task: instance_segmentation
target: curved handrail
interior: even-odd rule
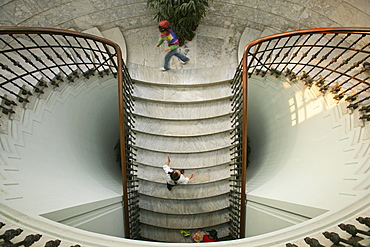
[[[0,34],[26,34],[24,33],[33,34],[52,34],[70,36],[82,37],[108,44],[115,48],[116,51],[120,51],[121,52],[120,46],[114,42],[105,38],[86,33],[81,33],[76,31],[59,29],[54,28],[32,27],[19,27],[16,26],[12,27],[0,27]],[[122,55],[118,55],[116,56],[122,57]]]
[[[42,87],[47,87],[47,83],[44,82],[34,74],[39,73],[44,77],[54,80],[54,78],[50,78],[47,73],[49,73],[55,77],[62,80],[62,77],[54,70],[59,70],[69,81],[73,81],[74,77],[78,77],[78,73],[82,72],[85,77],[88,77],[97,71],[102,76],[107,69],[116,76],[118,81],[118,97],[120,125],[120,143],[126,144],[120,146],[121,158],[124,211],[126,236],[131,237],[129,222],[130,214],[128,196],[129,190],[127,180],[128,176],[126,167],[132,158],[130,141],[132,118],[130,111],[131,106],[129,102],[124,101],[131,97],[132,82],[123,60],[120,46],[114,42],[104,38],[85,33],[81,33],[74,31],[51,28],[29,27],[0,27],[0,40],[5,44],[2,48],[8,47],[9,48],[0,50],[0,54],[5,57],[0,63],[0,69],[7,71],[10,76],[0,75],[0,99],[4,100],[11,107],[2,109],[3,113],[8,114],[16,113],[10,108],[18,102],[28,102],[28,97],[34,93],[43,93]],[[16,40],[15,35],[22,35],[32,43],[29,47]],[[32,84],[24,80],[20,83],[16,81],[26,76],[30,76],[38,84]],[[39,58],[37,52],[47,57],[48,60],[52,61],[52,65],[48,65]],[[41,69],[34,66],[28,71],[26,66],[37,62],[43,65]],[[71,37],[71,40],[64,38],[66,44],[62,44],[56,37]],[[30,35],[39,35],[36,37],[41,39],[42,43],[37,43]],[[21,46],[15,49],[8,40],[10,40]],[[9,53],[13,53],[18,54],[16,59]],[[28,51],[27,55],[31,57],[29,60],[23,52]],[[51,82],[52,85],[58,86],[58,82]],[[62,53],[68,58],[63,59],[60,53]],[[12,88],[16,89],[17,93],[12,92]],[[22,74],[20,77],[16,72],[16,70]],[[6,93],[11,94],[9,99]],[[49,35],[45,38],[41,35]],[[51,42],[46,41],[49,38]],[[52,56],[57,57],[54,60]],[[30,88],[24,88],[25,85]],[[85,59],[81,59],[83,55]],[[78,71],[71,71],[74,69]]]
[[[234,126],[242,126],[238,132],[242,135],[233,142],[239,143],[241,152],[241,178],[240,199],[242,203],[240,215],[240,235],[244,236],[245,228],[246,176],[247,152],[247,132],[248,110],[247,105],[248,97],[248,78],[253,74],[264,76],[268,72],[276,76],[285,75],[291,83],[302,81],[309,87],[316,85],[322,93],[330,92],[338,102],[343,99],[349,102],[347,108],[354,110],[362,106],[360,110],[363,114],[362,119],[370,121],[370,100],[368,91],[370,87],[369,78],[364,63],[370,59],[370,28],[356,27],[340,27],[336,28],[318,28],[292,31],[271,35],[254,40],[245,46],[243,57],[232,82],[234,93],[233,102],[234,108],[238,108],[234,114]],[[351,66],[347,65],[352,62]]]
[[[297,30],[280,33],[274,34],[259,38],[253,41],[252,41],[246,45],[244,50],[244,54],[246,54],[251,47],[259,43],[273,39],[282,38],[291,36],[304,35],[314,34],[333,33],[357,33],[368,34],[370,33],[370,29],[365,27],[334,27],[330,28],[319,28],[307,29]]]

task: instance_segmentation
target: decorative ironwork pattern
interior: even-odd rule
[[[132,147],[136,139],[132,130],[134,125],[132,92],[133,88],[133,83],[122,58],[120,47],[115,43],[106,39],[91,35],[65,30],[41,28],[9,27],[0,27],[0,98],[2,102],[0,106],[3,115],[11,115],[16,113],[17,106],[26,108],[32,97],[37,97],[44,93],[45,88],[56,89],[63,83],[73,83],[77,78],[82,76],[86,78],[97,75],[101,77],[112,74],[118,79],[120,130],[120,142],[125,144],[120,146],[123,186],[123,200],[124,204],[126,237],[133,238],[138,235],[139,228],[136,220],[138,216],[137,206],[138,200],[136,172],[133,162],[135,158],[135,151]]]
[[[369,81],[370,73],[370,28],[319,28],[294,31],[272,35],[255,40],[248,44],[245,48],[242,60],[237,69],[231,84],[233,92],[232,105],[233,112],[231,121],[233,129],[231,136],[233,141],[231,170],[233,173],[231,181],[231,193],[230,200],[231,208],[230,217],[231,221],[230,226],[231,235],[235,238],[244,237],[245,230],[246,176],[248,141],[247,143],[247,122],[248,118],[247,107],[248,78],[254,75],[264,76],[268,73],[277,77],[284,75],[291,84],[302,80],[307,87],[316,86],[322,94],[330,93],[335,101],[339,102],[343,100],[347,102],[347,108],[351,111],[359,110],[362,119],[370,121],[370,97],[369,93],[370,85]]]
[[[359,109],[362,115],[360,119],[370,120],[369,94],[370,84],[369,80],[370,76],[370,30],[365,28],[321,28],[317,29],[312,29],[288,32],[269,36],[256,40],[247,45],[245,52],[245,58],[247,61],[247,71],[250,77],[253,74],[264,76],[267,73],[277,76],[283,75],[287,77],[292,84],[298,80],[304,81],[306,86],[310,87],[314,85],[318,87],[321,93],[331,93],[334,100],[339,101],[344,100],[348,102],[347,108],[351,110]]]
[[[231,161],[230,172],[231,170],[230,189],[230,235],[235,239],[244,237],[245,202],[245,186],[242,184],[246,182],[243,178],[247,164],[243,162],[243,130],[243,119],[244,115],[243,100],[242,73],[242,63],[240,63],[237,69],[231,84],[232,92],[233,96],[231,100],[233,114],[231,116],[232,129],[231,136],[233,146],[231,149]]]

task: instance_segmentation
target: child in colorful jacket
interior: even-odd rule
[[[168,21],[161,21],[159,24],[158,28],[160,33],[158,42],[156,46],[158,47],[165,41],[167,41],[168,45],[169,46],[165,48],[166,53],[164,61],[164,65],[161,69],[162,71],[166,71],[170,69],[169,67],[169,63],[172,56],[175,56],[179,58],[182,62],[184,64],[188,63],[191,60],[179,52],[178,53],[179,41],[175,33],[170,29]]]

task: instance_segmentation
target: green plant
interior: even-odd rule
[[[146,5],[150,8],[153,8],[157,10],[157,12],[154,18],[158,21],[167,20],[171,23],[171,27],[177,35],[180,41],[180,44],[184,44],[185,40],[190,40],[194,38],[196,30],[200,22],[206,15],[207,7],[209,7],[208,0],[148,0]]]

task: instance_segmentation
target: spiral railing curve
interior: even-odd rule
[[[55,89],[64,83],[73,83],[76,78],[83,77],[88,78],[95,75],[102,77],[111,74],[118,79],[118,90],[120,129],[120,144],[121,158],[125,231],[125,237],[134,238],[138,235],[139,227],[136,219],[138,214],[137,207],[138,202],[136,173],[133,163],[135,156],[133,146],[135,139],[132,129],[134,124],[133,115],[133,101],[132,97],[133,83],[122,58],[122,53],[119,45],[107,39],[84,33],[58,29],[29,27],[0,27],[0,95],[1,103],[0,107],[2,116],[11,118],[19,108],[26,108],[34,96],[38,97],[42,95],[46,89]]]
[[[358,113],[359,117],[363,122],[370,121],[370,96],[369,92],[370,86],[370,28],[319,28],[293,31],[271,35],[254,40],[245,47],[242,59],[232,81],[233,96],[232,101],[233,111],[232,122],[233,130],[232,135],[234,146],[232,165],[233,177],[238,178],[233,184],[231,189],[232,203],[240,206],[240,212],[232,210],[231,219],[240,219],[231,222],[231,229],[241,230],[233,237],[244,237],[245,231],[246,209],[246,177],[248,145],[247,133],[248,111],[247,105],[248,99],[248,79],[253,75],[265,77],[268,73],[277,77],[284,76],[291,84],[302,80],[305,86],[310,87],[315,86],[323,94],[331,94],[335,102],[346,102],[349,111]]]

